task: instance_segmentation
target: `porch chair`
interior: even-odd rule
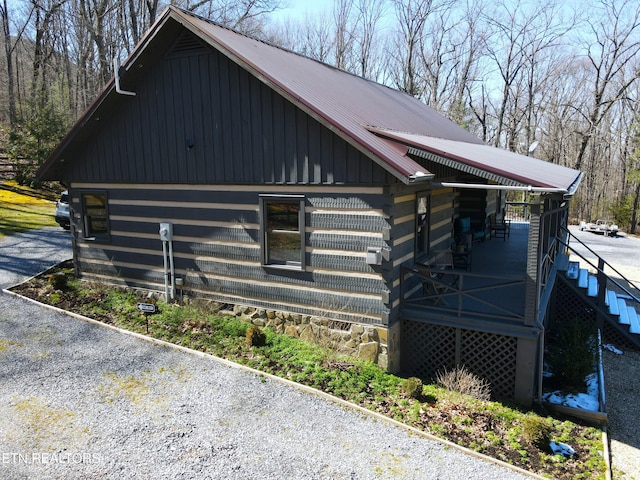
[[[436,304],[440,302],[447,303],[443,296],[450,288],[457,286],[457,279],[454,275],[453,281],[449,284],[443,280],[447,274],[446,272],[454,269],[454,263],[453,252],[450,250],[442,250],[437,252],[432,265],[430,267],[439,271],[431,271],[430,275],[426,276],[421,279],[423,291],[423,294],[430,297],[432,302]]]
[[[471,217],[462,217],[457,219],[457,233],[459,238],[464,238],[465,235],[470,234],[473,242],[485,240],[485,229],[476,229],[472,228],[471,221]]]
[[[495,213],[490,216],[490,239],[494,237],[497,238],[501,238],[504,240],[510,236],[510,220],[505,220],[503,215],[503,219],[496,219]]]

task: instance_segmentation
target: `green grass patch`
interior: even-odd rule
[[[0,183],[0,238],[9,235],[39,228],[56,225],[55,218],[55,203],[56,195],[51,192],[32,189],[28,187],[19,186],[13,181]]]

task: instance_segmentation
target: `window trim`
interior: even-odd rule
[[[429,257],[431,236],[431,191],[421,191],[416,193],[415,210],[415,219],[414,232],[415,236],[414,251],[414,255],[416,263],[423,262]],[[424,240],[423,250],[419,250],[420,242],[418,231],[420,224],[419,211],[420,201],[424,198],[425,200],[426,217],[423,228],[426,228],[426,237]]]
[[[107,191],[103,190],[84,190],[78,192],[79,196],[81,212],[82,238],[87,241],[110,242],[110,232],[111,230],[110,225],[109,204]],[[90,195],[104,197],[104,215],[107,232],[92,235],[89,228],[89,217],[87,213],[86,203],[85,198]],[[92,215],[92,217],[96,217],[96,215]]]
[[[305,203],[305,195],[299,195],[265,194],[260,194],[260,233],[261,263],[263,267],[279,269],[300,271],[305,270],[306,264]],[[270,233],[267,227],[267,205],[269,202],[298,204],[298,233],[300,236],[300,262],[290,263],[271,263],[269,256],[268,233]]]

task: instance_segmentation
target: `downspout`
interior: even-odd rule
[[[115,56],[113,62],[115,82],[115,89],[118,94],[126,95],[131,96],[136,96],[136,92],[122,90],[120,87],[120,76],[118,60]]]
[[[162,240],[163,247],[164,281],[164,288],[165,302],[169,302],[168,276],[169,276],[168,272],[167,257],[167,241]]]
[[[176,288],[175,287],[175,275],[174,262],[173,253],[172,240],[169,240],[169,260],[170,264],[171,286],[171,291],[170,295],[172,300],[175,299]]]

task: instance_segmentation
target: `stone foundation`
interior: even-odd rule
[[[391,328],[334,320],[322,317],[292,313],[240,305],[221,304],[213,300],[200,298],[191,298],[184,296],[180,303],[199,305],[208,310],[215,310],[224,315],[234,316],[240,320],[261,327],[268,327],[280,334],[285,334],[329,348],[346,355],[373,362],[383,369],[392,373],[398,373],[400,364],[399,323]],[[131,289],[140,299],[151,298],[159,301],[164,297],[162,293],[141,289]]]
[[[281,334],[285,334],[329,348],[341,353],[354,357],[373,362],[386,371],[389,367],[389,357],[387,341],[387,328],[339,321],[315,316],[297,314],[266,309],[237,305],[232,310],[224,312],[232,315],[242,321],[248,322],[261,327],[268,327]]]

